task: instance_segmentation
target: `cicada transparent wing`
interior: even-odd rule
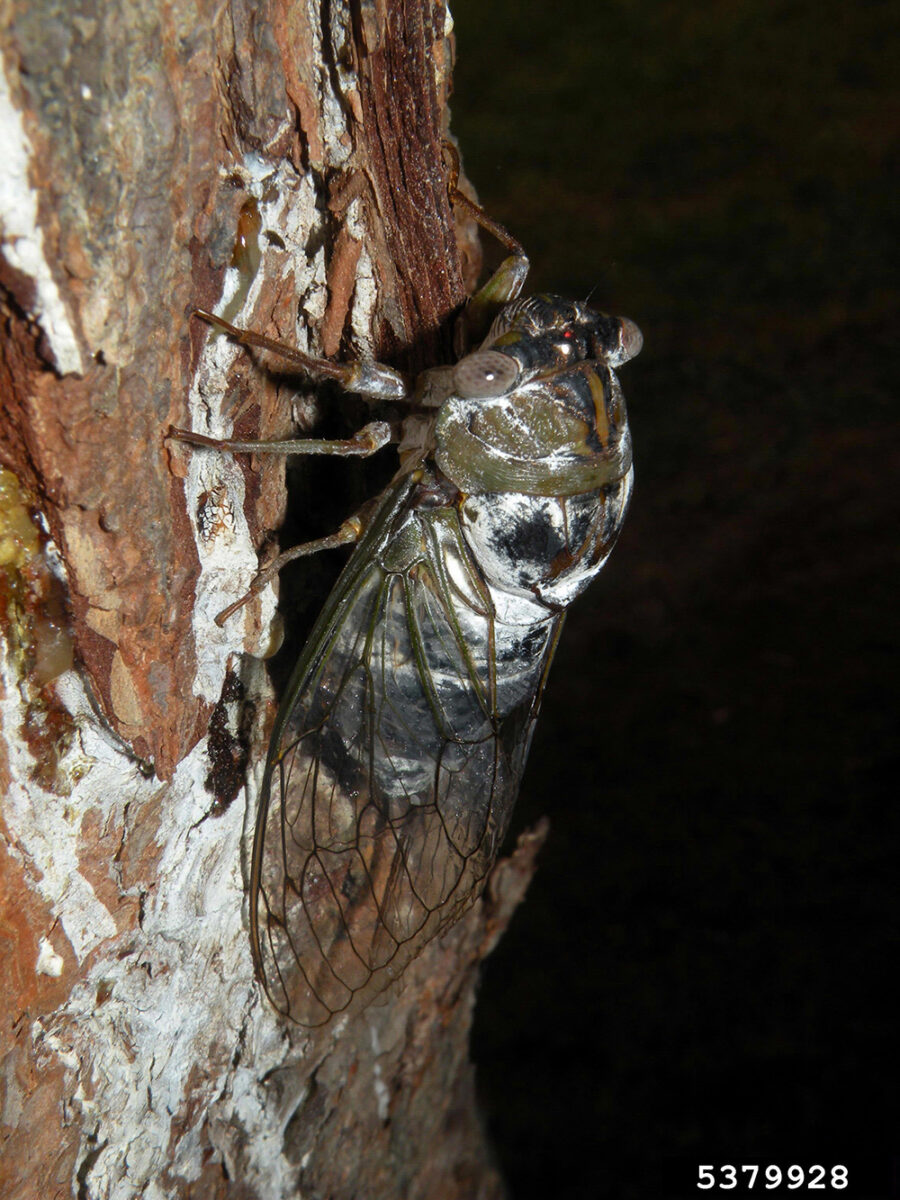
[[[500,629],[488,591],[461,534],[455,508],[429,498],[421,474],[403,479],[389,492],[333,592],[301,658],[279,714],[266,769],[255,838],[251,886],[251,936],[258,973],[276,1009],[303,1025],[322,1024],[358,997],[369,997],[395,978],[428,939],[458,918],[493,862],[516,797],[545,676],[562,617],[549,611],[539,623]],[[498,681],[497,645],[503,647]]]

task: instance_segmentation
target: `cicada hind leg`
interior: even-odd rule
[[[484,229],[492,234],[509,253],[489,279],[469,300],[460,317],[455,336],[455,351],[462,356],[472,346],[483,340],[499,310],[520,295],[531,264],[520,242],[503,226],[488,215],[481,206],[464,194],[459,188],[460,161],[457,148],[447,140],[443,144],[444,155],[449,167],[448,193],[451,204],[466,213]]]
[[[196,309],[191,313],[245,346],[267,352],[298,367],[315,379],[332,379],[344,389],[377,400],[406,401],[409,394],[409,387],[404,375],[381,363],[356,361],[344,363],[314,357],[286,344],[238,327],[206,310]],[[341,440],[305,439],[245,440],[216,438],[170,426],[168,436],[191,445],[232,453],[271,453],[285,455],[331,455],[347,457],[368,457],[396,439],[390,425],[383,421],[372,421],[350,438]],[[361,535],[364,525],[359,513],[344,522],[334,534],[298,545],[270,560],[254,579],[247,593],[217,615],[215,619],[220,626],[256,595],[289,563],[300,557],[356,542]]]

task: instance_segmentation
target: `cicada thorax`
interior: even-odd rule
[[[491,588],[562,608],[587,586],[610,553],[624,519],[632,484],[631,443],[623,396],[611,364],[626,360],[640,348],[640,335],[631,322],[599,314],[561,298],[540,295],[508,305],[498,316],[483,346],[455,367],[456,392],[445,399],[435,424],[435,463],[461,491],[460,523],[467,542]],[[479,393],[479,372],[489,377]]]

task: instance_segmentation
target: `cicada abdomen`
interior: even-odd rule
[[[341,578],[306,648],[281,713],[267,768],[254,852],[258,967],[276,1008],[304,1024],[317,1024],[347,1007],[357,992],[375,989],[397,975],[424,941],[463,910],[497,854],[517,789],[545,660],[559,618],[544,611],[540,627],[528,628],[515,663],[515,686],[498,674],[492,643],[499,631],[487,587],[473,568],[456,519],[445,505],[421,507],[424,480],[413,475],[396,487]]]

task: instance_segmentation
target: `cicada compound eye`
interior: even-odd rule
[[[483,398],[499,396],[509,391],[515,384],[519,374],[519,365],[512,357],[495,350],[486,350],[473,353],[460,360],[453,369],[453,380],[455,393],[462,398]]]

